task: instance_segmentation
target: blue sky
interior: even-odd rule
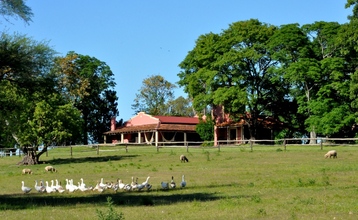
[[[308,24],[318,21],[334,21],[342,24],[348,22],[347,17],[353,11],[343,8],[347,0],[257,0],[253,1],[233,0],[183,0],[179,1],[161,0],[134,0],[130,1],[118,0],[93,1],[88,0],[27,0],[26,4],[31,8],[34,14],[33,21],[28,25],[21,21],[13,20],[11,24],[2,20],[0,28],[10,33],[18,32],[39,41],[48,41],[50,46],[64,56],[70,51],[94,57],[108,64],[115,75],[119,114],[118,119],[128,120],[135,114],[131,108],[135,95],[141,87],[143,79],[153,75],[159,74],[172,83],[176,83],[179,79],[177,75],[180,71],[179,64],[184,59],[188,52],[194,48],[196,39],[201,35],[211,32],[218,33],[227,28],[230,23],[256,18],[262,22],[278,26],[291,23]],[[176,97],[181,96],[187,97],[182,88],[177,88],[175,92]]]

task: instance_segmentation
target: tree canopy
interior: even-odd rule
[[[132,103],[132,108],[136,113],[141,112],[145,112],[152,115],[165,115],[167,111],[167,103],[173,100],[174,96],[174,92],[173,90],[176,86],[168,81],[161,75],[153,75],[143,80],[142,85],[137,94],[133,105]]]
[[[26,22],[27,24],[32,21],[33,14],[31,8],[26,5],[24,1],[25,0],[0,0],[0,13],[8,22],[10,17],[19,18]]]
[[[356,88],[355,83],[357,71],[357,56],[356,35],[357,19],[352,19],[349,24],[340,24],[336,22],[326,22],[322,21],[304,25],[288,24],[279,27],[263,23],[255,19],[231,23],[228,28],[219,34],[211,33],[199,36],[194,47],[179,65],[182,70],[178,75],[180,79],[179,83],[193,100],[193,107],[198,111],[208,106],[224,106],[226,112],[235,120],[242,118],[249,130],[250,138],[255,138],[257,134],[257,128],[265,126],[265,118],[270,117],[285,124],[285,134],[291,136],[309,134],[313,139],[316,135],[350,137],[354,136],[356,131],[352,130],[356,122]]]

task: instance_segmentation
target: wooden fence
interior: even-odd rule
[[[288,139],[266,140],[219,140],[217,146],[212,146],[214,141],[198,142],[159,142],[158,147],[150,144],[140,143],[142,144],[134,143],[101,144],[80,145],[60,146],[51,146],[47,152],[46,150],[46,157],[52,148],[65,148],[69,150],[69,155],[72,157],[74,153],[93,152],[98,156],[100,152],[109,151],[122,151],[128,152],[130,148],[134,148],[142,146],[152,146],[158,153],[161,148],[185,148],[188,153],[190,148],[194,148],[209,147],[216,148],[219,152],[221,148],[236,147],[247,148],[253,151],[255,147],[269,146],[282,147],[284,151],[289,146],[298,145],[307,146],[311,146],[320,147],[321,150],[323,150],[323,146],[330,146],[341,145],[339,146],[357,145],[358,141],[358,138],[313,138],[315,139],[307,138],[286,138]],[[0,157],[11,156],[16,156],[15,152],[19,149],[13,148],[0,148]],[[316,144],[309,144],[312,140]],[[17,155],[22,157],[22,152],[21,153]]]

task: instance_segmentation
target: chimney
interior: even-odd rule
[[[116,129],[116,117],[112,117],[111,120],[111,131],[117,130]]]

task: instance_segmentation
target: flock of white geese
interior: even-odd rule
[[[71,193],[77,191],[83,191],[81,192],[90,191],[95,191],[102,192],[110,189],[116,192],[119,190],[130,191],[136,191],[149,190],[153,187],[149,182],[150,176],[148,176],[146,180],[142,183],[138,183],[138,178],[134,179],[132,176],[132,182],[128,184],[123,183],[122,179],[117,179],[116,183],[110,182],[112,183],[105,183],[103,178],[97,182],[96,186],[87,186],[84,182],[83,178],[76,184],[73,183],[73,179],[66,179],[66,184],[64,188],[57,179],[49,181],[45,181],[41,180],[39,183],[36,179],[35,182],[34,189],[40,193],[53,193],[57,192],[62,193],[67,191]],[[173,175],[170,182],[161,182],[161,188],[165,190],[170,189],[176,188],[176,184]],[[25,185],[25,181],[22,181],[22,185],[21,189],[25,194],[31,192],[32,188]],[[186,187],[185,175],[182,175],[182,180],[180,183],[180,188]]]

